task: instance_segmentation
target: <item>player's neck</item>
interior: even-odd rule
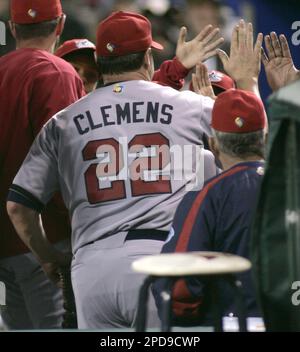
[[[53,41],[53,38],[47,38],[43,39],[34,39],[17,41],[17,46],[16,44],[17,49],[31,48],[34,49],[42,50],[46,51],[50,53],[53,53],[55,48],[55,41]]]
[[[108,84],[118,82],[124,81],[139,80],[151,81],[151,78],[148,72],[142,71],[137,71],[133,72],[128,72],[121,74],[117,74],[109,75],[103,74],[103,78],[104,84]]]
[[[219,156],[220,161],[222,165],[224,171],[227,170],[240,163],[247,162],[261,161],[265,160],[262,157],[255,155],[243,158],[234,158],[224,154]]]

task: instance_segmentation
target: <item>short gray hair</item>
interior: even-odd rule
[[[248,133],[230,133],[220,132],[213,129],[213,136],[217,139],[219,146],[220,151],[232,157],[237,157],[242,159],[248,157],[253,156],[265,157],[265,145],[264,130],[257,131]]]

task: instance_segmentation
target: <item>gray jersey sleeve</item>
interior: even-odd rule
[[[185,91],[181,93],[184,98],[188,103],[188,110],[192,116],[197,117],[198,123],[202,130],[207,136],[212,137],[211,123],[212,117],[212,112],[215,101],[209,97],[203,96],[190,91]],[[186,123],[191,123],[190,118]],[[184,110],[182,113],[184,117]]]
[[[59,188],[58,179],[57,156],[57,139],[55,123],[55,119],[53,118],[44,126],[39,134],[36,138],[27,156],[13,182],[13,184],[20,187],[31,194],[45,205],[51,199],[53,195]]]

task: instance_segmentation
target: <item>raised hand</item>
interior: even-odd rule
[[[268,82],[272,90],[275,91],[296,80],[300,78],[300,71],[296,69],[290,51],[288,43],[286,38],[283,34],[278,37],[274,31],[269,35],[265,36],[265,43],[267,54],[262,48],[262,61],[264,65]]]
[[[180,31],[178,41],[177,43],[176,56],[181,63],[188,69],[192,69],[198,63],[203,62],[209,58],[217,54],[216,49],[224,42],[224,38],[219,36],[220,28],[215,28],[211,25],[207,25],[193,40],[186,42],[187,31],[186,27],[182,27]]]
[[[196,65],[196,73],[193,73],[192,77],[192,81],[194,92],[200,95],[207,96],[215,100],[216,98],[211,83],[209,79],[207,67],[203,64],[202,63]]]
[[[254,45],[253,28],[251,23],[246,24],[244,20],[241,20],[237,26],[236,25],[233,31],[229,58],[225,52],[219,49],[218,54],[223,64],[225,70],[236,82],[238,88],[248,90],[258,90],[257,84],[259,75],[261,68],[261,50],[263,39],[263,34],[260,32]]]

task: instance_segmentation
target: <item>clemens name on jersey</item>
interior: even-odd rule
[[[85,134],[93,130],[108,126],[135,123],[159,123],[167,125],[172,123],[172,112],[174,109],[172,105],[165,104],[161,104],[158,102],[142,102],[127,102],[123,104],[100,106],[98,110],[98,114],[92,114],[89,110],[77,115],[73,118],[77,131],[81,135]]]

